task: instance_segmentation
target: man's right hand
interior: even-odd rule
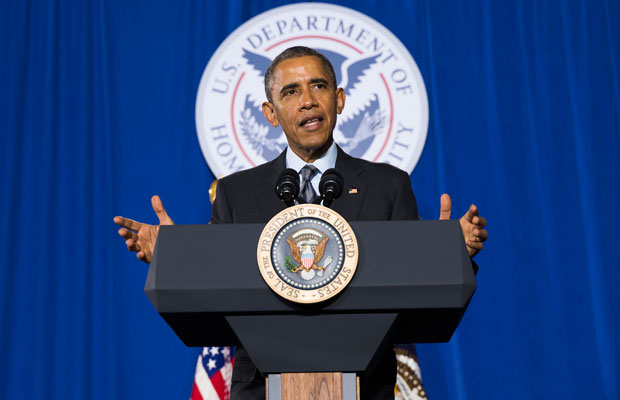
[[[114,217],[114,222],[121,227],[118,232],[120,236],[124,238],[129,251],[135,252],[138,259],[150,264],[160,225],[174,225],[173,221],[168,215],[158,195],[156,195],[151,198],[152,206],[159,219],[159,225],[151,225],[142,223],[126,218],[118,216]]]

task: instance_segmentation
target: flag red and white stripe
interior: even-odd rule
[[[191,400],[229,400],[232,374],[232,370],[234,362],[234,347],[205,347],[199,356],[197,361],[194,382],[191,396]]]

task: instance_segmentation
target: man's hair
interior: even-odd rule
[[[332,65],[328,59],[324,55],[313,49],[302,46],[294,46],[285,50],[276,57],[271,63],[265,73],[265,77],[264,82],[266,95],[269,102],[272,102],[271,88],[273,81],[273,74],[276,67],[283,61],[290,59],[308,56],[313,56],[319,58],[327,71],[329,78],[335,89],[337,85],[334,69]]]

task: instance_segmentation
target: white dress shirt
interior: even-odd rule
[[[319,195],[319,184],[323,173],[327,170],[335,167],[337,155],[337,147],[335,142],[333,142],[329,149],[319,158],[312,163],[307,163],[287,147],[286,152],[286,167],[297,171],[301,182],[301,176],[300,171],[305,165],[310,164],[317,168],[318,171],[311,180],[311,183],[317,195]]]

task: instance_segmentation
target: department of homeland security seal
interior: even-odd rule
[[[303,204],[285,209],[270,220],[265,227],[260,237],[257,250],[257,260],[262,277],[271,289],[283,298],[299,303],[316,303],[329,299],[342,291],[350,282],[357,266],[358,254],[358,245],[353,231],[344,218],[331,209],[319,205]]]
[[[334,130],[334,139],[343,150],[353,156],[373,161],[389,163],[411,173],[420,157],[426,139],[428,123],[428,101],[423,79],[413,58],[401,42],[386,28],[370,17],[345,7],[320,3],[302,3],[275,8],[250,19],[227,37],[211,58],[203,74],[199,87],[196,106],[196,125],[201,149],[212,172],[218,177],[261,164],[275,158],[287,145],[286,138],[280,127],[275,128],[268,124],[261,111],[261,105],[264,100],[264,74],[272,59],[288,47],[302,45],[316,49],[326,56],[333,65],[339,86],[344,88],[346,96],[345,108]]]

